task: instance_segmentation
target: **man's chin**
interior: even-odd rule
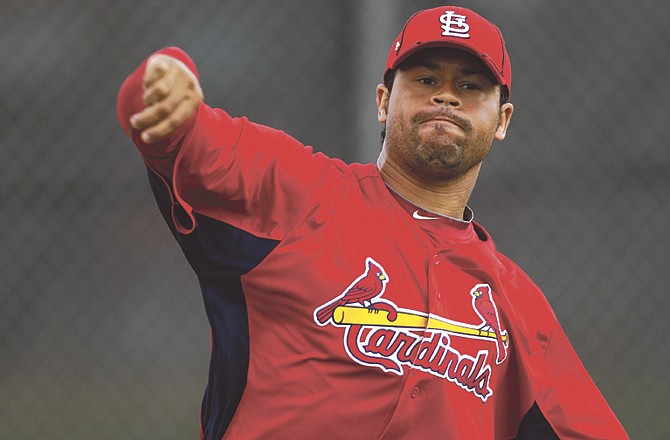
[[[433,145],[429,147],[425,145],[422,150],[417,153],[417,169],[421,170],[428,175],[444,177],[453,175],[458,173],[462,163],[462,158],[457,148],[452,145],[445,145],[437,146]]]
[[[458,162],[462,159],[463,150],[459,143],[455,142],[451,136],[434,136],[429,139],[421,142],[419,150],[424,156],[426,159],[430,159],[431,162],[437,162],[442,163],[448,166]]]
[[[418,135],[422,143],[435,145],[437,148],[442,146],[446,148],[457,146],[463,139],[463,132],[457,127],[453,125],[446,127],[439,125],[437,126],[423,125],[419,131]]]

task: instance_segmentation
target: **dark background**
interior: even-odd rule
[[[1,0],[0,17],[0,227],[0,438],[7,439],[174,439],[197,438],[199,404],[207,376],[209,333],[196,279],[159,215],[146,180],[145,169],[134,147],[118,127],[115,114],[116,91],[126,76],[151,52],[166,45],[180,45],[197,61],[207,102],[285,131],[317,149],[349,161],[374,162],[380,147],[374,94],[390,44],[412,11],[440,4],[432,1],[349,0],[215,1],[149,1]],[[670,122],[669,43],[670,2],[659,0],[519,0],[455,1],[476,10],[499,25],[506,37],[513,68],[512,101],[516,106],[507,140],[494,146],[471,201],[477,219],[490,230],[499,248],[523,267],[544,290],[586,367],[634,439],[669,439],[670,351],[668,243],[670,167],[666,129]]]

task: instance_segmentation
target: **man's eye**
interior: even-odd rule
[[[463,83],[461,87],[467,90],[480,90],[481,88],[480,86],[474,83]]]
[[[419,83],[420,83],[424,85],[432,85],[436,84],[436,81],[434,79],[430,78],[420,78],[418,79]]]

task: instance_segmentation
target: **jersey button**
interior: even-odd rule
[[[411,390],[410,395],[410,397],[413,398],[419,397],[420,391],[419,387],[415,387]]]
[[[439,265],[440,263],[440,259],[438,255],[434,255],[433,258],[433,264],[435,265]]]

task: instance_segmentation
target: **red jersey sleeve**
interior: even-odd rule
[[[131,116],[145,107],[142,101],[142,83],[146,61],[122,84],[117,103],[117,112],[121,126],[134,141],[147,165],[161,177],[170,190],[172,198],[173,221],[180,233],[191,233],[195,227],[194,212],[222,221],[264,238],[281,239],[305,210],[309,197],[331,172],[346,172],[345,164],[317,153],[281,131],[250,122],[245,118],[233,118],[224,111],[201,104],[196,114],[168,138],[152,144],[145,144],[140,138],[139,133],[131,128],[128,121]],[[167,48],[157,52],[172,56],[182,61],[197,75],[194,63],[181,49]]]
[[[541,391],[537,398],[538,406],[560,439],[601,439],[616,440],[629,438],[622,426],[584,367],[560,325],[556,322],[544,359]]]

